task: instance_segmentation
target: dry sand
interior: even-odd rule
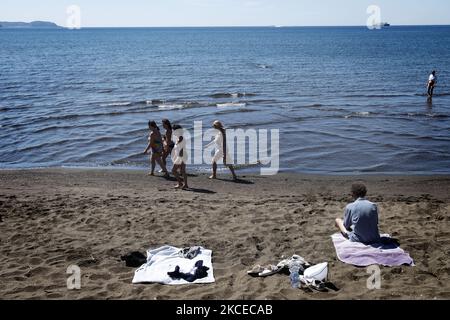
[[[226,180],[210,181],[205,174],[190,178],[189,184],[197,189],[190,191],[172,190],[174,182],[158,177],[149,177],[142,171],[45,169],[40,170],[0,171],[0,259],[1,299],[241,299],[450,299],[449,273],[450,269],[450,177],[368,176],[348,177],[281,174],[273,177],[247,176],[242,184]],[[366,269],[347,265],[337,260],[330,236],[335,232],[333,219],[343,214],[343,209],[350,199],[348,190],[353,180],[365,181],[369,190],[368,198],[380,206],[380,230],[399,239],[402,247],[415,259],[416,267],[381,268],[382,284],[381,290],[368,290]],[[216,283],[207,285],[166,286],[158,284],[131,285],[134,269],[126,267],[120,256],[131,251],[145,251],[165,244],[180,246],[201,245],[213,250],[213,263]],[[277,263],[283,256],[290,256],[295,253],[314,263],[328,261],[330,268],[330,280],[341,290],[324,293],[291,289],[288,276],[279,274],[264,279],[249,277],[245,272],[255,264]],[[82,273],[82,289],[69,291],[66,286],[66,268],[72,264],[80,265]]]

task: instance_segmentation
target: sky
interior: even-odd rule
[[[366,9],[371,5],[376,5],[380,8],[381,20],[386,21],[394,25],[428,25],[443,24],[450,25],[450,0],[444,0],[260,0],[129,0],[125,1],[109,0],[0,0],[0,21],[20,21],[29,22],[35,20],[42,20],[54,22],[61,26],[67,26],[69,19],[67,8],[71,5],[77,5],[80,9],[80,17],[81,27],[126,27],[213,26],[267,26],[271,25],[290,26],[341,26],[365,25],[370,15]]]

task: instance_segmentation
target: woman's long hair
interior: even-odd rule
[[[159,128],[156,123],[155,121],[150,121],[148,122],[148,126],[151,130],[152,126],[154,128],[159,132]]]
[[[168,119],[164,119],[163,118],[162,123],[166,125],[169,129],[170,130],[172,131],[173,129],[171,123]]]

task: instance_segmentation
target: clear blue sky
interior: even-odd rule
[[[450,0],[444,0],[263,0],[120,0],[0,0],[0,21],[22,21],[43,20],[52,21],[65,27],[67,19],[66,9],[68,5],[77,4],[81,9],[82,27],[181,26],[223,26],[294,25],[301,26],[336,25],[365,25],[368,17],[366,10],[369,5],[378,5],[381,9],[381,19],[395,25],[436,24],[450,24]]]

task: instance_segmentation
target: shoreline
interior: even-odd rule
[[[425,171],[421,172],[351,172],[347,173],[337,172],[298,172],[293,170],[287,169],[280,170],[277,174],[263,176],[258,173],[260,169],[248,168],[235,168],[235,170],[238,175],[251,176],[271,177],[282,176],[294,176],[299,177],[304,176],[327,177],[335,178],[356,177],[392,177],[409,177],[426,178],[441,177],[443,178],[450,177],[450,172],[429,172]],[[57,166],[53,167],[42,167],[0,168],[0,172],[41,171],[46,171],[50,172],[55,171],[82,171],[129,172],[137,172],[145,174],[148,172],[149,168],[145,167],[107,166],[96,167],[80,166]],[[194,166],[187,167],[188,173],[192,175],[207,175],[211,173],[211,168],[205,169],[203,168],[199,170],[199,168]],[[219,165],[218,172],[228,172],[228,169],[221,165]]]
[[[2,228],[0,256],[4,262],[0,268],[0,274],[4,284],[0,290],[0,299],[208,299],[251,299],[450,299],[449,273],[450,231],[450,175],[402,176],[332,176],[284,173],[274,176],[241,175],[241,183],[233,183],[228,172],[220,173],[217,181],[208,180],[208,174],[194,174],[188,177],[191,191],[173,190],[175,181],[146,176],[146,170],[53,168],[53,169],[0,170],[0,224]],[[343,215],[344,206],[350,202],[349,189],[354,180],[365,182],[368,188],[368,199],[378,203],[380,210],[380,231],[399,239],[401,246],[415,261],[416,267],[381,267],[382,287],[379,291],[366,288],[367,269],[344,264],[338,260],[330,236],[335,233],[334,218]],[[215,283],[206,285],[167,286],[158,284],[131,285],[135,268],[126,267],[120,256],[133,251],[144,251],[166,244],[179,247],[199,245],[212,250]],[[314,263],[329,262],[330,279],[340,290],[336,292],[307,292],[291,289],[288,276],[276,275],[266,278],[251,278],[246,273],[253,265],[274,263],[295,253]],[[73,264],[79,265],[82,271],[81,290],[66,289],[67,267]]]
[[[271,176],[264,176],[251,173],[236,172],[241,182],[234,183],[228,170],[219,166],[217,181],[208,179],[210,172],[188,172],[188,179],[190,187],[194,189],[203,187],[210,188],[215,192],[227,194],[239,194],[243,189],[251,196],[272,194],[277,195],[281,192],[289,194],[309,193],[313,192],[322,193],[330,192],[331,195],[348,195],[351,184],[355,181],[361,181],[367,184],[369,197],[378,195],[389,196],[388,192],[391,187],[395,191],[391,197],[404,193],[410,195],[429,194],[442,200],[450,200],[450,174],[434,175],[377,174],[333,175],[306,173],[292,173],[286,172]],[[87,187],[95,187],[97,181],[101,185],[110,180],[119,179],[123,188],[135,187],[141,190],[148,182],[157,182],[158,186],[168,188],[164,191],[170,191],[175,181],[173,175],[168,179],[163,178],[161,173],[156,173],[154,177],[147,176],[148,170],[143,169],[101,168],[43,168],[39,169],[18,169],[6,170],[0,169],[0,181],[6,177],[9,179],[13,178],[24,179],[28,175],[34,179],[46,179],[54,177],[58,183],[63,183],[67,189],[74,186],[79,187],[80,183],[85,183]],[[59,178],[68,176],[74,179],[85,179],[77,182]],[[277,191],[272,192],[265,186],[270,186]]]

